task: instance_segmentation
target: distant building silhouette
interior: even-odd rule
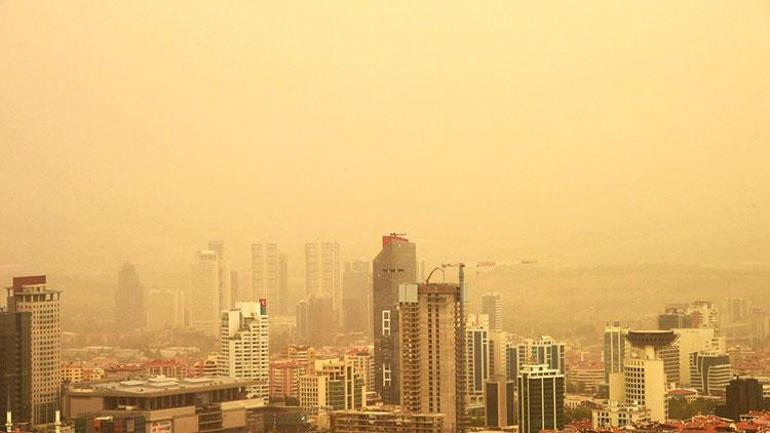
[[[115,317],[119,326],[123,330],[131,330],[145,326],[146,322],[145,313],[144,292],[139,282],[139,277],[134,266],[129,263],[125,263],[122,267],[118,275],[118,287],[115,299]]]

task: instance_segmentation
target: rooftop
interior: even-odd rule
[[[181,390],[189,392],[244,387],[256,384],[258,381],[233,378],[223,376],[205,377],[178,379],[161,375],[147,379],[139,380],[135,379],[116,382],[107,382],[83,385],[75,384],[68,389],[67,393],[71,395],[108,396],[157,396],[178,394]]]

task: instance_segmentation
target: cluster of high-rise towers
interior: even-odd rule
[[[520,433],[533,433],[565,427],[566,366],[565,345],[546,336],[516,340],[503,329],[503,299],[499,293],[486,293],[471,307],[462,263],[438,266],[441,282],[437,282],[418,265],[416,245],[401,234],[383,235],[380,250],[371,263],[356,260],[341,267],[339,243],[319,242],[306,244],[306,293],[293,309],[287,290],[286,258],[273,243],[256,243],[251,246],[252,285],[242,289],[219,241],[196,253],[188,289],[181,301],[175,296],[163,306],[167,313],[178,303],[183,314],[167,314],[167,319],[218,338],[218,350],[205,374],[182,382],[168,378],[133,379],[98,387],[104,411],[133,406],[145,393],[144,385],[160,393],[145,410],[179,409],[172,419],[185,417],[186,390],[220,386],[227,391],[210,390],[212,398],[224,398],[224,407],[248,413],[258,407],[272,407],[273,387],[283,396],[298,399],[294,407],[317,420],[325,414],[336,433],[377,431],[464,432],[481,412],[484,426],[501,430],[517,424]],[[719,333],[719,310],[708,302],[669,306],[658,318],[658,330],[635,331],[616,323],[605,327],[603,351],[605,403],[593,409],[594,427],[616,427],[640,422],[665,421],[669,416],[669,387],[673,384],[690,386],[700,394],[714,398],[755,384],[730,380],[730,359],[725,352],[725,337]],[[8,425],[13,426],[11,415],[32,425],[59,425],[58,411],[62,406],[60,292],[48,288],[45,276],[16,277],[8,290],[7,309],[0,312],[0,408],[7,412]],[[117,302],[121,319],[131,328],[146,327],[156,319],[148,303],[157,304],[153,291],[143,291],[134,266],[126,265],[119,271]],[[297,317],[292,344],[281,351],[281,360],[270,358],[271,328],[268,306],[276,316]],[[341,326],[372,339],[372,348],[316,357],[316,349],[336,345]],[[754,318],[741,299],[730,299],[732,323]],[[66,400],[77,405],[92,389],[73,387],[63,394]],[[746,405],[728,403],[720,410],[735,417]],[[90,402],[65,413],[90,414]],[[449,268],[458,272],[457,282],[444,282]]]

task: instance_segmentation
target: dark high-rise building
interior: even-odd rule
[[[514,399],[514,381],[506,379],[504,375],[500,375],[485,383],[485,403],[486,419],[485,426],[493,428],[500,428],[515,425],[515,417],[514,410],[515,406]]]
[[[333,300],[332,296],[328,294],[310,295],[308,306],[308,323],[307,327],[308,331],[308,344],[315,346],[332,345],[337,332]]]
[[[519,363],[518,346],[508,341],[505,346],[505,354],[504,358],[505,362],[505,375],[507,380],[512,380],[515,384],[519,370]]]
[[[726,389],[726,404],[716,408],[716,414],[721,417],[728,418],[735,421],[739,420],[740,415],[746,414],[753,410],[770,409],[768,402],[763,401],[763,386],[757,379],[749,378],[736,378],[731,380]]]
[[[481,299],[481,313],[489,316],[489,330],[498,332],[502,331],[503,324],[502,299],[501,294],[496,292],[491,293],[485,293]]]
[[[382,249],[373,261],[373,287],[372,304],[375,376],[375,390],[380,394],[385,404],[400,404],[399,364],[398,335],[398,310],[399,288],[400,284],[416,282],[416,245],[405,238],[394,234],[382,236]]]
[[[296,339],[298,344],[307,345],[309,344],[309,321],[310,317],[309,313],[310,307],[310,303],[306,300],[301,300],[296,307],[296,331],[297,337]]]
[[[369,262],[363,261],[353,261],[345,264],[345,269],[343,275],[343,313],[342,315],[345,332],[355,332],[368,333],[370,328],[369,309],[371,305],[369,299],[372,284],[370,266]]]
[[[17,313],[0,311],[0,414],[5,414],[10,411],[16,422],[31,422],[31,382],[32,378],[31,355],[32,334],[31,329],[31,312],[21,312]]]
[[[139,282],[139,277],[134,266],[129,263],[125,263],[122,267],[118,275],[118,288],[116,294],[115,317],[118,318],[118,324],[125,330],[130,330],[143,327],[146,323],[144,304],[144,294]]]
[[[564,414],[565,376],[556,369],[551,368],[545,364],[522,366],[518,378],[519,405],[519,433],[538,433],[542,430],[561,430],[564,426],[565,421]]]

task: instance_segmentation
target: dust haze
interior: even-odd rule
[[[301,292],[304,243],[321,239],[340,241],[343,258],[371,260],[378,250],[381,233],[405,232],[417,243],[419,258],[433,264],[454,260],[537,261],[551,269],[652,263],[726,269],[766,269],[770,250],[770,9],[767,2],[585,2],[564,4],[508,2],[422,2],[92,1],[7,1],[0,3],[0,274],[4,282],[16,275],[43,271],[53,278],[96,279],[95,287],[113,287],[116,272],[125,260],[136,264],[147,284],[183,285],[193,253],[211,239],[223,239],[234,266],[246,275],[250,242],[274,240],[288,253],[293,287]]]

